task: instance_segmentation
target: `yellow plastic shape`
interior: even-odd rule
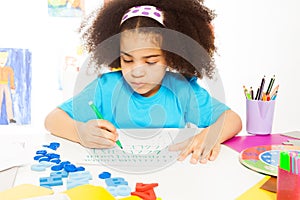
[[[39,197],[37,196],[50,195],[54,193],[54,192],[50,189],[43,187],[30,184],[23,184],[16,186],[7,190],[0,192],[0,199],[3,200],[17,200],[26,198]]]
[[[116,200],[106,189],[100,186],[96,186],[88,184],[84,184],[86,185],[81,185],[70,189],[65,191],[63,193],[67,194],[70,199],[73,200],[81,200],[85,199],[92,200]]]

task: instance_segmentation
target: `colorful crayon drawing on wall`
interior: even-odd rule
[[[79,73],[81,66],[85,60],[85,53],[82,45],[76,45],[76,46],[69,48],[63,53],[62,54],[63,56],[61,60],[61,65],[59,68],[59,76],[58,78],[59,90],[61,90],[63,95],[63,99],[67,100],[73,96],[76,84],[77,77]]]
[[[11,124],[26,125],[31,123],[31,68],[32,70],[31,64],[32,56],[31,52],[27,49],[5,48],[0,48],[0,125],[6,125]]]
[[[58,17],[81,17],[84,13],[84,0],[48,0],[48,12],[49,16]]]

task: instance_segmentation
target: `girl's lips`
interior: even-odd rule
[[[138,82],[131,82],[132,85],[138,87],[142,87],[140,86],[144,85],[144,83]]]

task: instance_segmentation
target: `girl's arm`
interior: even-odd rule
[[[220,137],[219,142],[222,143],[236,135],[241,131],[242,127],[242,123],[241,119],[238,114],[231,110],[228,110],[224,112],[218,119],[210,128],[216,131],[211,132],[211,133],[215,132],[219,132],[220,133]]]
[[[58,108],[57,108],[48,114],[45,120],[45,127],[48,131],[54,135],[79,143],[81,141],[80,140],[77,133],[77,126],[78,126],[83,122],[78,122],[72,119],[67,113],[62,110]]]
[[[118,137],[115,127],[108,121],[99,119],[91,120],[85,123],[74,120],[64,111],[58,108],[57,108],[50,112],[47,116],[45,120],[45,128],[54,135],[67,139],[71,141],[79,143],[85,147],[94,148],[110,148],[114,146]]]

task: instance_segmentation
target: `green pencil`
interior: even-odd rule
[[[287,171],[290,171],[290,160],[289,155],[288,153],[284,151],[280,151],[279,162],[279,166],[282,170],[283,169]]]
[[[93,103],[92,101],[89,101],[89,104],[91,108],[92,108],[96,115],[98,119],[104,119],[102,115],[97,108]],[[117,139],[116,143],[122,150],[123,148],[121,142],[118,140]]]

